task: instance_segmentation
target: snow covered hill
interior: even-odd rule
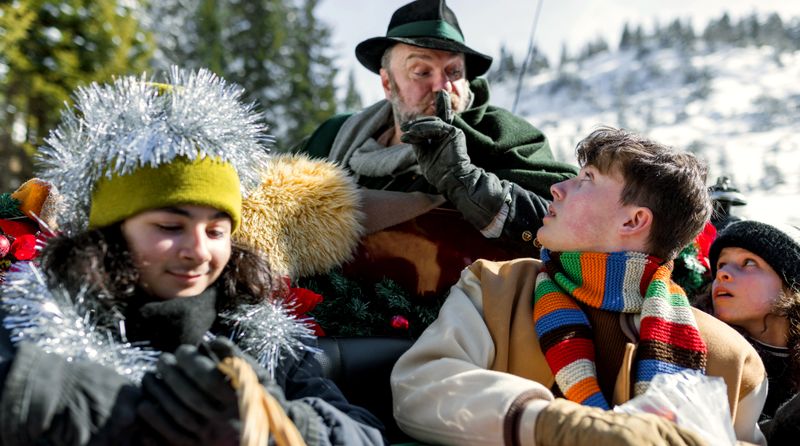
[[[611,125],[637,131],[664,143],[696,153],[710,164],[709,185],[719,176],[727,174],[748,198],[748,206],[734,208],[736,214],[756,218],[780,218],[800,226],[800,51],[779,52],[768,46],[739,48],[724,47],[687,52],[675,49],[633,50],[600,53],[579,63],[572,62],[524,80],[517,111],[546,133],[558,158],[574,162],[574,145],[597,125]],[[511,109],[517,84],[515,79],[492,86],[493,103]]]

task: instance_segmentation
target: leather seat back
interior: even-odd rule
[[[334,381],[350,402],[368,410],[384,423],[387,437],[391,443],[408,441],[409,437],[401,432],[393,419],[391,389],[389,380],[392,369],[396,361],[414,342],[410,339],[383,337],[356,337],[344,338],[320,337],[318,341],[321,352],[315,356],[322,366],[324,376]]]

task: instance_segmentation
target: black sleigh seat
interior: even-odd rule
[[[410,441],[409,437],[402,433],[395,423],[392,411],[392,394],[389,380],[392,368],[397,360],[413,343],[411,339],[384,337],[321,337],[317,340],[321,351],[315,355],[322,367],[324,376],[334,381],[350,402],[368,410],[384,423],[387,437],[391,443]]]

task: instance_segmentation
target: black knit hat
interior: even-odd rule
[[[360,63],[372,72],[379,73],[381,66],[381,59],[386,49],[398,43],[403,43],[415,46],[465,54],[465,59],[467,76],[470,80],[487,72],[492,62],[492,58],[467,47],[456,17],[452,10],[445,4],[445,0],[416,0],[397,9],[392,16],[385,37],[377,37],[365,40],[356,47],[356,56]]]
[[[728,247],[739,247],[752,252],[765,260],[778,274],[789,287],[800,291],[800,231],[797,227],[780,224],[771,224],[750,220],[743,220],[731,224],[718,234],[710,249],[710,260],[712,275],[716,275],[717,261],[723,248]]]

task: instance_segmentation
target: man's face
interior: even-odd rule
[[[468,82],[465,76],[465,61],[464,54],[424,48],[403,44],[397,44],[391,49],[390,70],[381,69],[380,74],[386,98],[392,102],[396,124],[399,124],[418,117],[435,115],[435,94],[442,89],[450,94],[453,112],[460,113],[466,109],[469,101]]]
[[[563,252],[567,251],[612,252],[631,250],[631,246],[623,241],[620,231],[631,217],[633,205],[622,205],[620,200],[625,181],[621,174],[613,173],[602,174],[593,166],[584,166],[576,177],[553,185],[550,189],[554,199],[548,209],[548,214],[543,220],[543,226],[537,231],[537,239],[547,250]],[[644,246],[632,248],[636,250],[643,250]]]

